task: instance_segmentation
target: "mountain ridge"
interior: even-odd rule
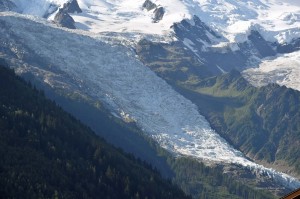
[[[213,113],[218,109],[213,109],[209,110],[204,108],[206,104],[195,103],[200,106],[200,110],[203,109],[213,126],[235,146],[239,148],[246,154],[255,159],[260,160],[264,159],[269,163],[282,164],[281,161],[285,161],[285,165],[290,169],[293,168],[293,172],[300,173],[297,161],[300,157],[297,157],[297,146],[293,145],[299,141],[297,123],[299,115],[300,99],[300,92],[283,86],[272,84],[258,88],[254,87],[246,81],[238,71],[231,71],[230,73],[217,77],[210,78],[193,85],[189,88],[197,93],[204,94],[213,97],[216,103],[218,97],[228,98],[228,103],[223,103],[222,113]],[[205,102],[214,104],[213,100]]]
[[[79,96],[97,106],[103,103],[111,112],[111,116],[127,122],[134,123],[166,149],[176,154],[190,155],[208,162],[212,160],[242,165],[254,168],[253,172],[258,176],[270,176],[287,186],[292,186],[294,179],[263,167],[261,171],[255,170],[259,165],[249,161],[237,148],[258,161],[267,161],[274,160],[274,154],[265,152],[271,148],[252,145],[253,139],[247,140],[246,133],[226,135],[226,131],[221,133],[230,144],[211,129],[210,125],[202,115],[202,110],[195,105],[196,99],[187,100],[178,93],[184,95],[187,90],[180,92],[183,87],[205,95],[210,94],[204,99],[222,99],[212,109],[218,107],[227,115],[224,128],[228,126],[234,130],[243,120],[245,125],[258,120],[263,109],[248,99],[253,94],[258,95],[255,88],[247,89],[251,86],[243,79],[237,71],[228,73],[232,68],[241,71],[247,68],[253,68],[268,59],[274,60],[280,51],[297,55],[299,44],[299,29],[297,20],[299,7],[295,4],[280,3],[276,0],[248,2],[234,2],[230,0],[210,1],[206,0],[188,1],[164,1],[153,1],[157,7],[164,11],[158,14],[159,20],[154,20],[155,12],[142,8],[143,1],[124,0],[100,1],[78,0],[79,9],[84,12],[67,12],[58,19],[59,13],[66,5],[64,0],[28,1],[28,6],[19,0],[11,0],[18,5],[20,14],[8,13],[0,13],[2,30],[0,55],[15,68],[18,74],[30,76],[42,85],[46,85],[55,92],[75,97]],[[67,30],[52,24],[54,19],[62,26],[68,26],[63,23],[66,18],[78,30]],[[209,122],[215,127],[219,125],[218,115],[214,115]],[[284,68],[284,78],[291,74],[295,77],[296,71]],[[278,75],[274,72],[267,83],[277,80]],[[227,159],[230,152],[234,153],[232,160]],[[271,133],[272,129],[266,129],[263,134]],[[285,101],[280,100],[279,106],[283,106]],[[247,112],[236,111],[240,107]],[[181,113],[190,117],[179,117]],[[267,126],[273,122],[268,118]],[[228,78],[223,73],[233,75]],[[220,14],[227,17],[220,19]],[[202,136],[196,136],[200,131]],[[243,131],[248,127],[242,126]],[[237,116],[244,115],[242,119]],[[277,87],[271,87],[276,91]],[[237,135],[234,139],[231,135]],[[197,10],[198,16],[194,15]],[[266,17],[269,21],[261,18]],[[254,108],[254,112],[249,108]]]
[[[218,31],[225,37],[218,42],[241,42],[246,40],[244,32],[248,32],[252,30],[257,30],[263,35],[266,40],[281,43],[289,43],[294,38],[298,38],[300,33],[298,20],[299,16],[296,14],[299,10],[299,5],[288,2],[283,3],[276,0],[259,0],[249,3],[245,1],[235,2],[230,0],[212,1],[207,0],[187,1],[166,1],[156,0],[152,2],[162,7],[166,10],[165,15],[159,23],[152,23],[152,12],[143,11],[142,6],[145,2],[144,0],[133,1],[131,0],[98,1],[82,0],[74,0],[84,12],[71,15],[77,23],[77,27],[94,32],[122,32],[160,35],[169,34],[172,25],[185,19],[191,20],[196,15],[213,29]],[[41,2],[34,0],[30,0],[27,6],[19,0],[10,0],[18,6],[21,13],[42,16],[48,11],[48,7],[54,5],[61,8],[68,0],[45,0]],[[109,29],[105,26],[110,25]],[[97,20],[102,21],[100,24]]]
[[[134,120],[139,127],[164,148],[174,153],[192,156],[206,160],[229,163],[235,163],[267,172],[273,180],[284,186],[291,187],[297,186],[298,181],[291,177],[256,164],[246,159],[243,154],[233,148],[210,127],[206,119],[198,112],[198,108],[193,103],[177,93],[165,81],[160,79],[149,69],[139,62],[130,49],[119,45],[110,45],[99,40],[77,34],[75,32],[44,25],[25,18],[13,16],[5,16],[1,18],[8,29],[4,29],[3,47],[4,53],[8,53],[7,61],[11,62],[13,67],[21,74],[25,72],[31,73],[41,82],[59,90],[82,93],[95,100],[101,101],[120,118],[126,117]],[[11,42],[21,39],[34,52],[24,59],[20,58],[17,60],[26,64],[14,63],[9,53],[25,52],[23,48],[7,45],[6,38]],[[37,57],[42,58],[40,64],[36,66]],[[52,47],[44,48],[45,42]],[[26,26],[27,31],[19,31]],[[128,60],[120,65],[120,60]],[[76,50],[79,45],[82,52]],[[189,115],[188,119],[181,115]],[[150,100],[155,96],[156,101]],[[7,35],[6,31],[13,31]],[[113,55],[114,59],[107,59]],[[49,34],[55,30],[55,34]]]

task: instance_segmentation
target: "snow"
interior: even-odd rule
[[[275,83],[289,87],[294,89],[300,91],[300,51],[295,51],[297,52],[281,55],[274,57],[269,57],[265,59],[260,63],[258,67],[253,66],[254,68],[251,67],[243,72],[243,76],[252,84],[255,86],[261,86],[266,85],[270,83]]]
[[[111,111],[126,119],[134,120],[141,129],[155,140],[163,147],[176,155],[190,156],[202,160],[242,165],[255,171],[265,173],[278,182],[293,189],[300,186],[299,180],[287,175],[257,164],[245,158],[243,154],[231,146],[211,128],[208,122],[199,112],[197,106],[172,89],[167,83],[136,59],[134,52],[126,47],[112,42],[106,43],[101,38],[94,35],[82,35],[82,31],[74,30],[66,30],[47,23],[46,21],[31,17],[26,17],[10,13],[0,13],[0,22],[5,22],[6,27],[0,29],[1,39],[14,45],[14,38],[18,38],[17,42],[22,41],[37,55],[47,61],[47,65],[33,66],[35,59],[27,59],[29,63],[25,64],[15,64],[18,73],[29,72],[45,83],[50,85],[56,89],[62,89],[66,92],[72,92],[71,88],[76,88],[80,92],[97,101],[104,102]]]
[[[227,72],[223,69],[218,65],[217,64],[217,68],[224,74]]]
[[[142,8],[143,0],[77,0],[84,13],[71,15],[77,23],[75,27],[96,33],[111,32],[127,33],[139,35],[140,34],[166,36],[172,37],[172,31],[170,28],[174,23],[179,22],[184,19],[189,19],[190,21],[195,14],[204,22],[223,35],[229,43],[240,42],[246,41],[247,35],[251,30],[259,25],[259,28],[264,38],[270,41],[277,41],[281,43],[290,42],[292,39],[300,37],[300,19],[299,21],[300,6],[298,0],[287,0],[283,2],[279,0],[255,0],[251,1],[245,0],[236,1],[232,0],[152,0],[156,4],[164,7],[166,12],[162,20],[157,23],[153,23],[152,19],[153,15],[153,10],[148,11]],[[11,0],[22,9],[21,13],[36,15],[41,16],[46,12],[50,3],[55,4],[60,7],[68,0]]]
[[[198,49],[197,51],[193,46],[195,46],[195,44],[190,40],[186,38],[184,38],[183,43],[185,46],[195,53],[198,53]]]
[[[138,33],[160,35],[168,35],[170,31],[170,26],[172,26],[174,22],[183,20],[184,11],[180,11],[175,13],[171,12],[167,9],[164,17],[162,21],[158,23],[153,23],[153,10],[147,11],[141,7],[145,0],[127,0],[119,1],[121,0],[109,1],[101,1],[97,0],[93,1],[87,1],[79,0],[78,2],[80,6],[83,10],[82,14],[71,15],[79,25],[84,24],[86,28],[84,29],[94,32],[126,32],[138,34]],[[170,9],[185,8],[178,2],[173,2],[172,0],[164,1],[164,3],[170,4]],[[164,5],[159,2],[154,2],[158,5]]]
[[[66,2],[69,0],[10,0],[17,5],[19,12],[23,14],[35,15],[36,16],[43,17],[44,14],[48,11],[51,4],[56,5],[64,5],[62,4]]]

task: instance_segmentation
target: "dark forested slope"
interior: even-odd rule
[[[83,125],[43,96],[43,94],[15,76],[13,72],[0,66],[0,194],[2,198],[181,198],[188,198],[185,194],[169,182],[162,179],[159,174],[151,169],[149,165],[145,165],[111,146],[97,136],[88,128]]]

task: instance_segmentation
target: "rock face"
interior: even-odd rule
[[[161,21],[164,15],[165,11],[163,7],[159,7],[155,9],[154,12],[153,22],[156,23],[160,21],[160,19]]]
[[[71,0],[63,5],[63,8],[59,9],[59,10],[54,19],[55,22],[61,26],[64,27],[71,29],[76,29],[75,25],[75,21],[74,20],[69,14],[70,13],[81,13],[82,11],[79,6],[77,0]]]
[[[8,0],[1,0],[0,3],[0,12],[7,11],[11,11],[16,9],[17,8],[15,4],[12,2]]]
[[[275,56],[276,52],[275,52],[270,44],[270,42],[268,42],[263,38],[259,32],[252,30],[250,35],[248,37],[249,41],[251,42],[255,49],[257,49],[258,54],[262,57],[273,56]]]
[[[63,5],[63,10],[67,12],[68,13],[82,13],[82,11],[79,6],[77,0],[72,0],[68,2]]]
[[[163,18],[165,11],[163,7],[157,5],[151,1],[150,0],[146,0],[143,4],[142,7],[148,11],[153,10],[154,8],[153,15],[154,13],[153,19],[153,23],[158,23]]]
[[[292,42],[290,43],[278,44],[277,48],[277,52],[280,53],[291,53],[296,51],[300,49],[300,38],[292,40]]]
[[[50,5],[47,11],[43,16],[43,18],[47,18],[46,19],[51,15],[56,12],[59,8],[58,6],[54,4],[50,4]]]
[[[203,42],[209,43],[210,44],[212,43],[211,38],[217,39],[221,37],[203,22],[196,16],[194,16],[193,19],[194,23],[193,25],[186,20],[184,20],[178,23],[176,23],[171,27],[173,28],[176,35],[180,40],[188,39],[198,46],[204,46]]]
[[[252,66],[256,64],[263,58],[269,56],[274,56],[276,53],[276,46],[270,42],[266,41],[258,31],[252,30],[245,41],[238,42],[232,45],[224,47],[211,47],[214,43],[218,43],[225,39],[215,31],[196,16],[194,16],[192,24],[190,21],[184,20],[178,23],[175,23],[172,27],[179,41],[181,41],[186,47],[189,50],[197,56],[202,62],[205,61],[210,64],[209,71],[216,75],[226,72],[230,71],[233,69],[242,70],[248,66]],[[285,48],[293,49],[294,47],[290,46]],[[295,46],[297,46],[297,42],[294,42]]]
[[[71,29],[76,29],[75,24],[75,22],[73,18],[63,9],[59,9],[59,10],[54,19],[55,23],[59,24],[60,26],[65,27]]]
[[[142,6],[144,8],[148,11],[152,10],[158,7],[157,6],[157,5],[151,1],[150,0],[146,0]]]

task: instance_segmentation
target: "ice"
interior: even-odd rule
[[[195,44],[190,40],[186,38],[184,38],[183,42],[185,46],[189,48],[189,49],[195,53],[199,52],[197,51],[199,50],[197,50],[192,46],[195,46]]]
[[[218,65],[217,64],[217,68],[224,74],[227,72],[223,69]]]
[[[275,57],[269,57],[263,60],[261,64],[257,67],[253,66],[243,72],[243,76],[251,83],[255,86],[261,86],[266,85],[270,83],[276,83],[280,85],[284,85],[290,88],[300,91],[300,51],[295,51],[297,52],[282,55],[278,55]]]
[[[300,22],[293,17],[288,21],[281,16],[290,14],[295,17],[300,11],[299,5],[284,3],[274,0],[267,1],[263,0],[248,1],[218,0],[214,1],[210,0],[156,0],[155,3],[164,7],[166,11],[164,18],[158,23],[152,23],[152,15],[151,11],[147,12],[141,8],[144,0],[132,1],[134,0],[113,1],[108,2],[99,0],[93,1],[92,7],[90,1],[84,0],[78,0],[80,6],[87,11],[82,14],[73,15],[74,19],[80,24],[85,24],[89,31],[98,32],[103,32],[107,31],[120,32],[141,33],[157,35],[167,35],[171,33],[170,26],[174,23],[179,22],[184,19],[192,19],[195,14],[203,21],[213,28],[223,33],[223,36],[228,39],[228,42],[242,42],[247,40],[247,34],[255,24],[260,24],[263,36],[271,41],[288,42],[295,38],[300,37]],[[282,35],[288,35],[284,41]]]
[[[238,1],[230,0],[153,0],[153,2],[165,8],[166,12],[162,20],[157,23],[152,23],[153,11],[142,10],[142,6],[144,0],[77,0],[84,13],[74,14],[70,15],[75,19],[77,28],[89,31],[96,33],[111,32],[138,34],[147,34],[172,37],[172,30],[169,28],[175,23],[185,19],[191,20],[195,14],[204,22],[212,28],[220,33],[231,43],[247,41],[247,33],[258,24],[262,35],[266,39],[273,42],[276,41],[282,43],[291,41],[292,39],[300,37],[300,19],[299,21],[300,6],[297,0],[288,0],[283,2],[278,0],[255,0],[251,1],[245,0]],[[42,16],[47,10],[51,2],[60,7],[68,0],[11,0],[20,7],[21,13]],[[52,19],[53,15],[48,18]]]
[[[46,12],[48,11],[51,4],[58,5],[64,5],[62,4],[66,2],[69,0],[10,0],[17,5],[19,12],[23,14],[35,15],[36,16],[43,17]]]
[[[245,158],[243,154],[231,146],[211,128],[207,121],[199,112],[197,106],[172,89],[167,83],[136,59],[134,52],[128,48],[112,41],[106,44],[98,35],[90,34],[83,35],[81,31],[75,30],[67,30],[57,27],[37,18],[20,16],[12,13],[0,13],[0,24],[6,24],[5,28],[0,28],[1,39],[5,42],[13,42],[15,37],[19,39],[15,42],[22,41],[33,52],[47,61],[47,66],[30,67],[30,63],[17,65],[16,71],[20,73],[25,71],[30,72],[42,81],[57,89],[62,89],[66,92],[70,92],[70,82],[75,81],[78,86],[79,91],[98,101],[102,101],[112,112],[120,117],[136,121],[137,125],[164,148],[177,155],[183,155],[193,157],[199,160],[238,164],[248,168],[254,171],[267,173],[273,179],[285,186],[293,189],[300,187],[300,182],[295,178],[257,164]]]

